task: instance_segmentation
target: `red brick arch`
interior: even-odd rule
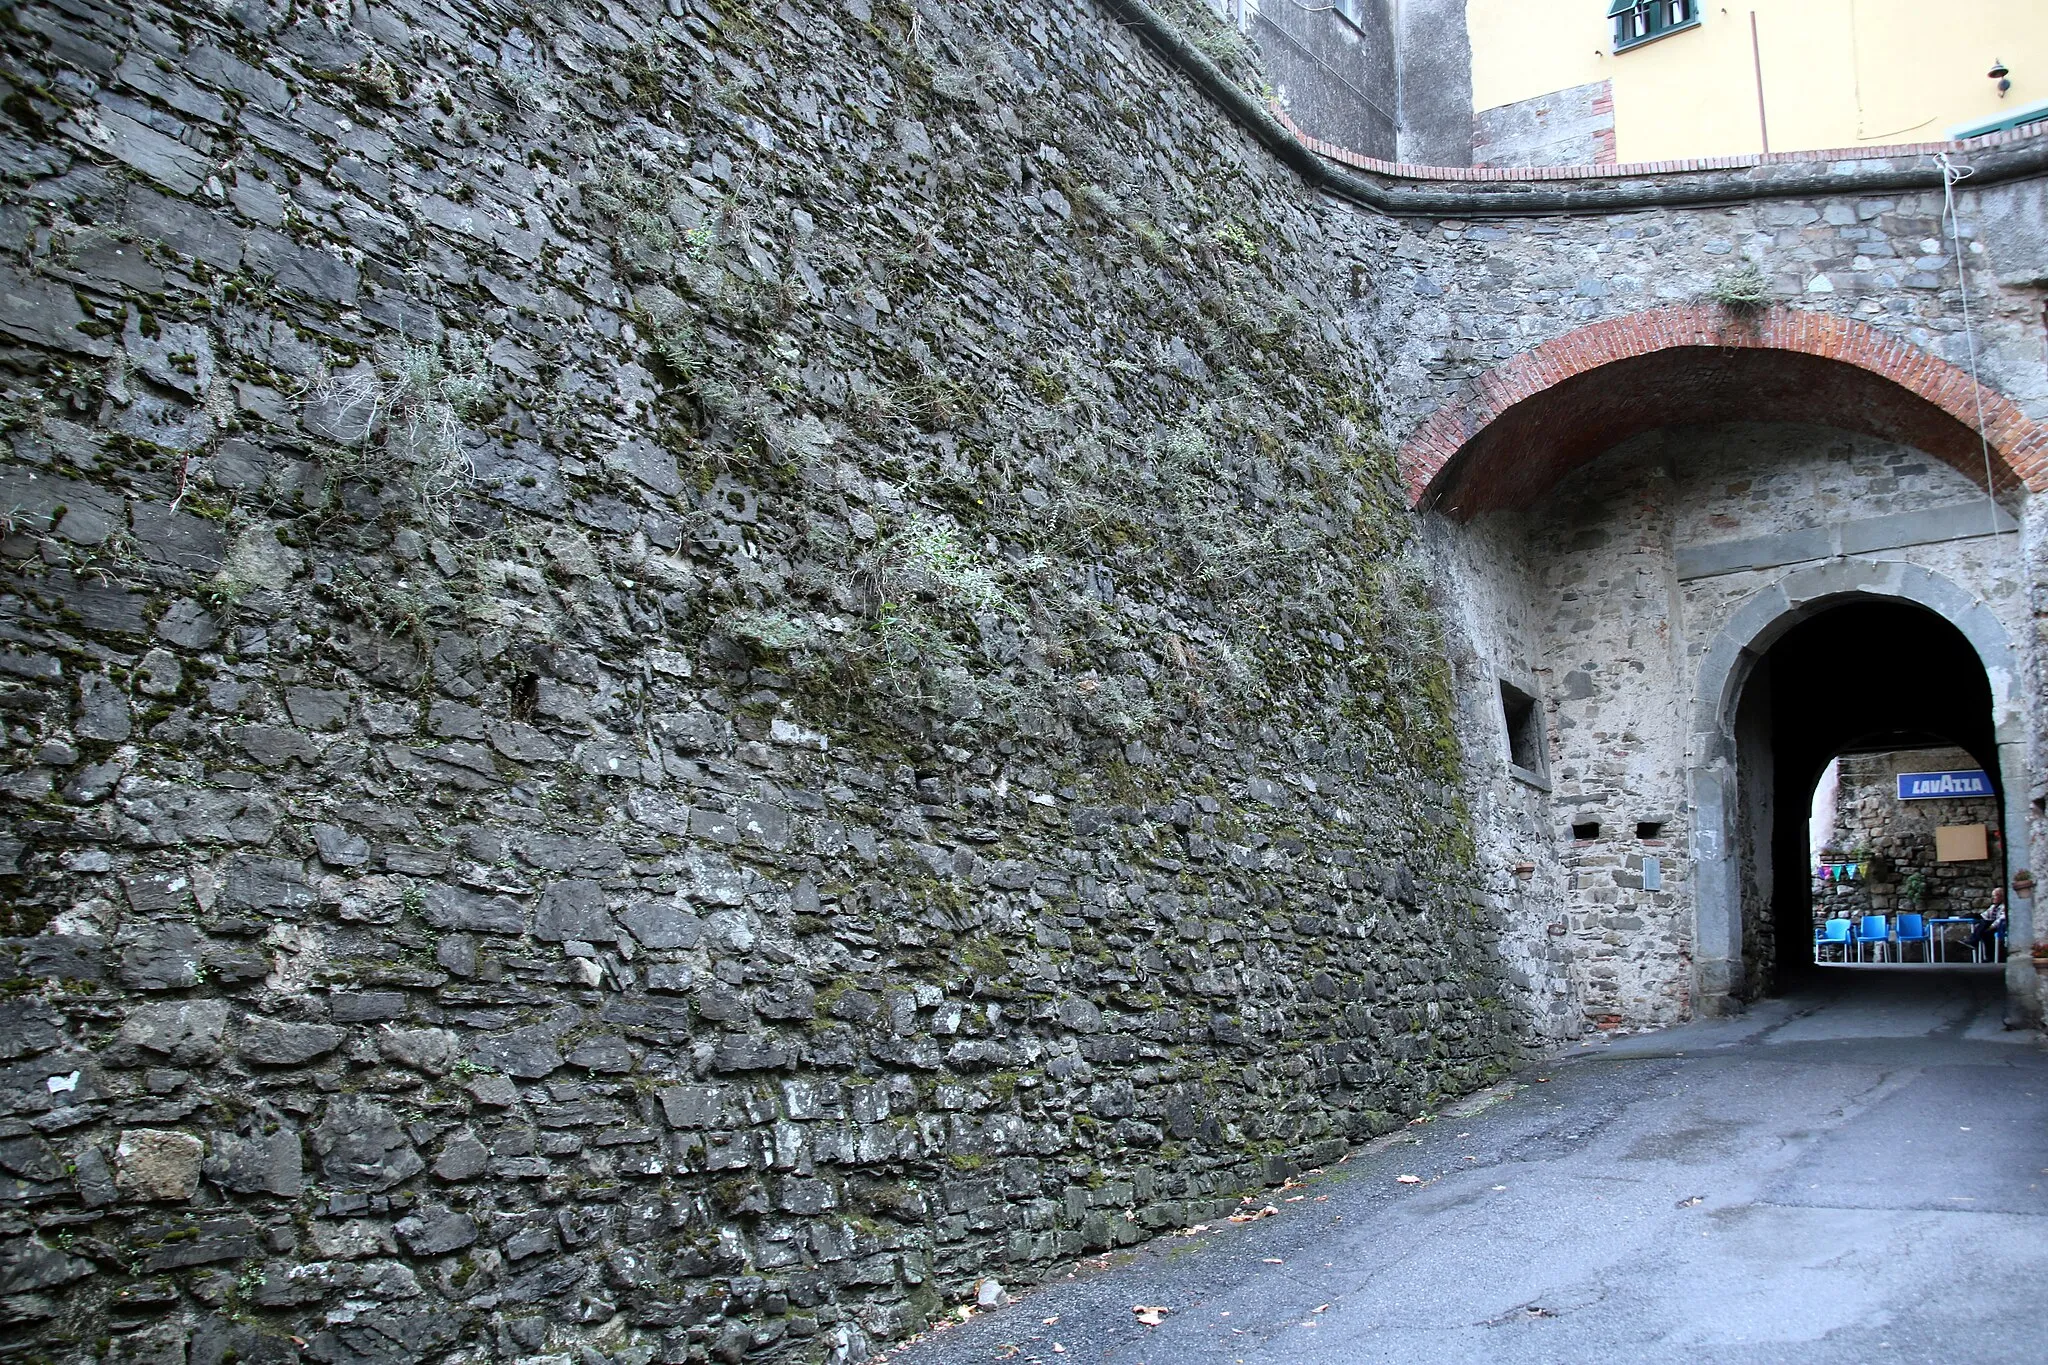
[[[1959,368],[1866,323],[1824,312],[1779,307],[1743,314],[1708,303],[1660,308],[1588,325],[1523,353],[1476,379],[1462,398],[1446,404],[1423,423],[1398,453],[1411,501],[1462,518],[1536,498],[1577,466],[1633,435],[1656,427],[1745,420],[1807,422],[1870,434],[1922,448],[1983,484],[1984,458],[1977,431],[1979,402],[1991,451],[1993,480],[2000,490],[2048,488],[2048,428],[2027,418],[2016,404]]]

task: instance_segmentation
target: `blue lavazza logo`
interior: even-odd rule
[[[1897,797],[1901,800],[1992,796],[1994,791],[1987,773],[1981,770],[1925,773],[1902,773],[1897,776]]]

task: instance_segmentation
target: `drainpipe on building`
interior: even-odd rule
[[[1749,16],[1751,29],[1753,60],[1762,151],[1766,156],[1770,152],[1763,76],[1761,62],[1757,14],[1752,10]]]

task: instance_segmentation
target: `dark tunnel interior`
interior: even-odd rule
[[[1753,994],[1773,994],[1798,987],[1812,977],[1812,897],[1808,821],[1813,789],[1830,760],[1844,754],[1955,744],[1969,752],[1997,783],[1999,777],[1989,681],[1974,649],[1956,627],[1927,608],[1892,601],[1852,599],[1824,609],[1790,629],[1767,650],[1745,686],[1736,727],[1744,759],[1738,782],[1757,794],[1755,842],[1768,835],[1768,874],[1757,877],[1755,891],[1769,898],[1766,905],[1745,904],[1745,945]],[[1771,934],[1756,932],[1767,921]]]

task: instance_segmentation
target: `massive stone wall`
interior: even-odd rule
[[[140,4],[47,0],[8,11],[0,291],[5,428],[5,1002],[0,1004],[0,1354],[77,1362],[858,1358],[972,1291],[1198,1218],[1490,1075],[1514,1042],[1460,804],[1448,674],[1348,299],[1373,291],[1385,228],[1310,193],[1098,11],[1076,0],[969,9],[896,3]]]
[[[1682,1013],[1683,906],[1637,903],[1602,849],[1559,848],[1560,801],[1643,806],[1588,716],[1540,790],[1501,773],[1497,676],[1545,681],[1563,624],[1613,634],[1609,587],[1673,600],[1660,545],[1474,533],[1421,554],[1388,441],[1499,360],[1583,321],[1697,293],[1745,255],[1806,306],[1850,310],[1955,357],[1958,321],[1927,194],[1491,223],[1385,219],[1317,193],[1106,13],[1074,0],[984,10],[909,4],[163,5],[47,0],[8,11],[0,279],[5,469],[4,1085],[0,1085],[0,1351],[75,1361],[856,1358],[971,1293],[1199,1217],[1491,1074],[1520,1034]],[[1989,377],[2038,411],[2024,259],[1981,318]],[[1244,44],[1193,2],[1174,9],[1202,62],[1255,89]],[[1647,537],[1684,509],[1636,490]],[[1616,648],[1678,648],[1647,625]],[[1618,725],[1662,724],[1638,696]],[[2002,612],[2037,590],[2003,577]]]

